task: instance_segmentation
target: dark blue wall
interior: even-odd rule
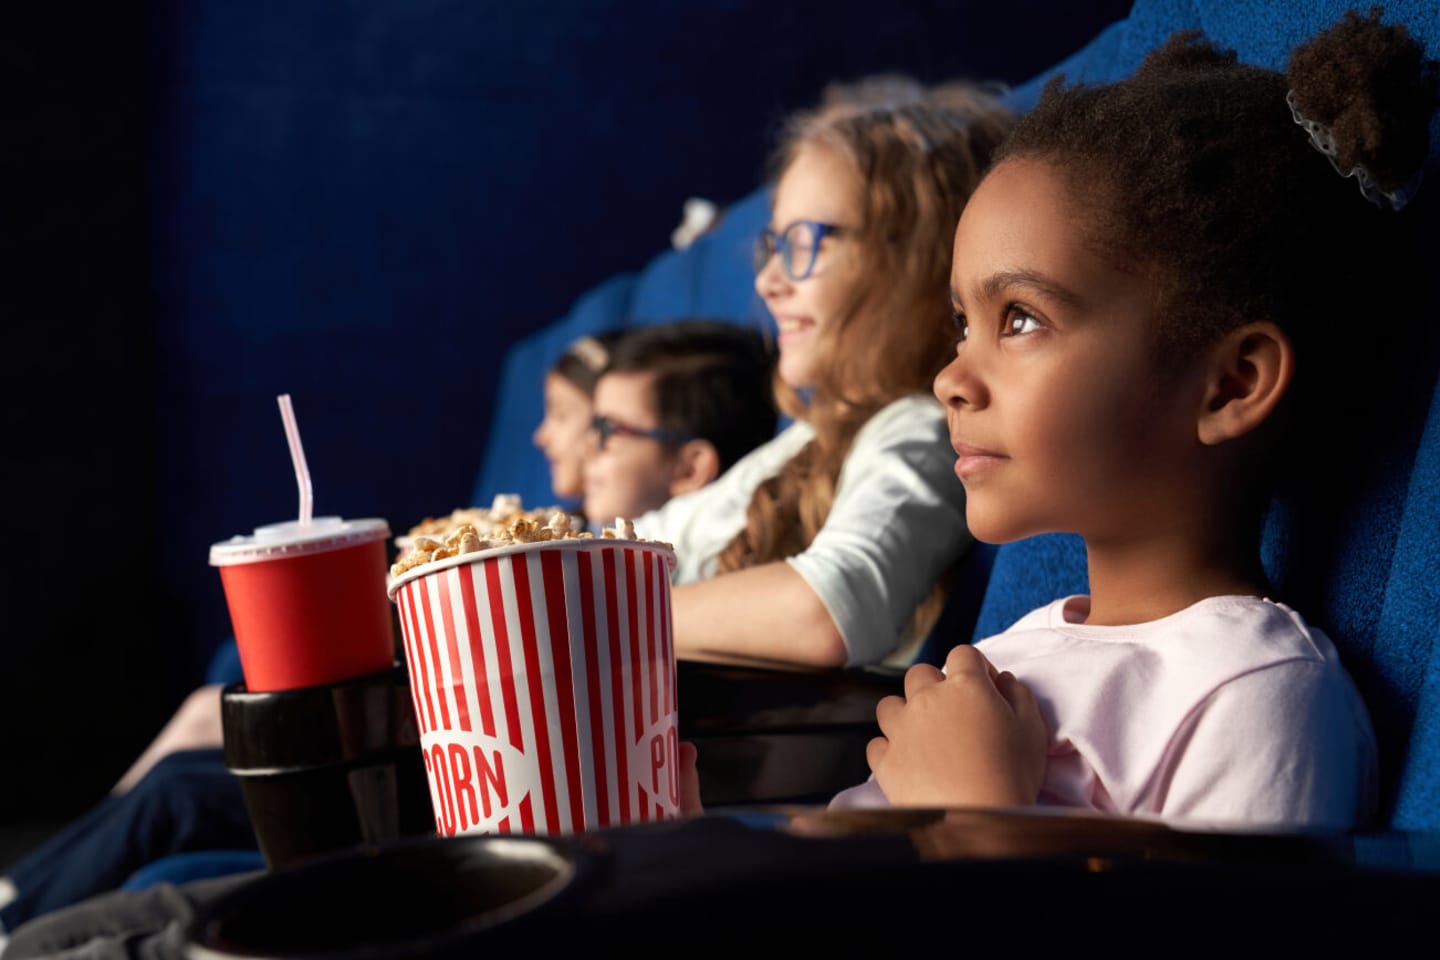
[[[75,805],[110,782],[194,681],[212,647],[229,632],[218,577],[205,563],[209,543],[293,515],[297,501],[274,396],[293,394],[322,513],[385,517],[396,530],[468,500],[484,440],[500,358],[510,343],[561,315],[579,294],[616,272],[636,269],[665,246],[689,195],[729,203],[757,186],[780,118],[815,99],[826,80],[896,69],[933,81],[960,75],[1019,82],[1059,60],[1127,11],[1128,2],[834,2],[791,4],[762,0],[562,0],[541,4],[433,0],[268,2],[153,0],[147,14],[107,9],[84,20],[34,11],[34,30],[7,39],[9,78],[55,94],[36,98],[16,143],[30,143],[23,193],[33,200],[37,229],[26,288],[42,333],[18,334],[9,355],[24,385],[40,387],[46,371],[65,370],[71,406],[30,412],[14,466],[24,533],[79,535],[98,526],[133,543],[124,573],[87,573],[83,593],[97,599],[54,619],[27,610],[0,646],[0,732],[8,755],[52,769],[52,745],[106,731],[92,761],[65,767],[70,793],[35,791],[0,799],[20,810]],[[69,668],[87,711],[21,734],[49,671]],[[6,599],[59,597],[52,578],[16,564]],[[66,515],[76,504],[98,505],[98,517]]]

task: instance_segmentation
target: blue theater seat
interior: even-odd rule
[[[762,188],[724,210],[716,224],[685,250],[660,253],[639,274],[626,274],[609,279],[583,295],[565,317],[515,345],[507,355],[498,387],[485,453],[472,497],[472,504],[487,505],[496,493],[518,493],[526,504],[553,503],[547,463],[530,441],[531,433],[544,414],[537,379],[571,341],[585,335],[688,317],[708,317],[760,328],[769,322],[768,313],[753,291],[752,251],[754,238],[768,221],[768,192]]]

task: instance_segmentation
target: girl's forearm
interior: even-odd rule
[[[673,596],[676,652],[681,659],[777,666],[843,667],[848,656],[838,628],[816,593],[794,569],[784,562],[774,562],[675,588]]]

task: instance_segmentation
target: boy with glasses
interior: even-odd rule
[[[584,513],[593,523],[608,524],[620,517],[635,518],[676,496],[705,487],[741,457],[774,436],[778,419],[772,392],[773,358],[759,333],[722,321],[690,320],[630,330],[612,347],[609,362],[594,387],[592,430],[584,468]]]

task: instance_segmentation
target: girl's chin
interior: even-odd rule
[[[815,384],[815,378],[808,362],[808,357],[803,361],[799,358],[794,358],[788,361],[782,352],[777,368],[780,379],[788,386],[794,389],[801,390],[812,388]]]

